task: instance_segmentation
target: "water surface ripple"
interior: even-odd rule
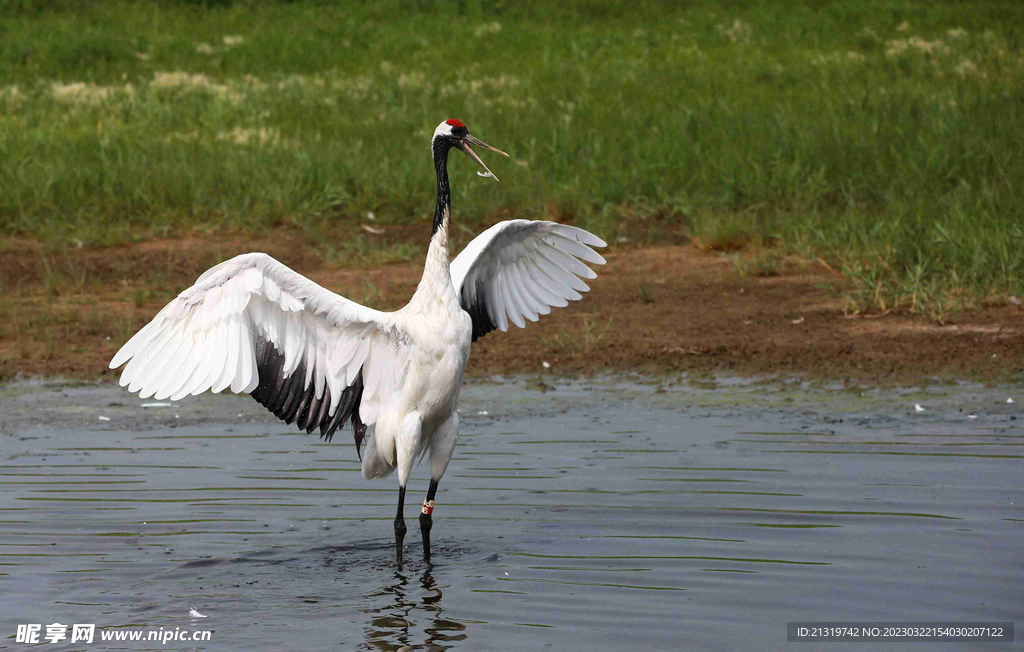
[[[391,522],[396,495],[394,481],[364,482],[346,431],[332,446],[288,431],[235,397],[147,411],[108,389],[80,391],[65,398],[82,412],[81,424],[20,422],[0,435],[0,588],[2,640],[13,634],[16,623],[95,623],[101,627],[215,629],[213,642],[193,649],[425,649],[530,649],[551,644],[568,649],[784,649],[787,620],[1014,620],[1024,602],[1022,430],[1006,412],[968,421],[952,411],[922,419],[910,413],[830,415],[793,409],[695,407],[686,393],[647,399],[607,391],[596,398],[577,386],[546,394],[494,385],[464,398],[463,436],[436,500],[433,565],[422,563],[416,513],[426,486],[426,467],[417,468],[409,489],[407,566],[395,570]],[[200,622],[188,616],[191,606],[210,617]],[[120,396],[121,406],[107,407],[111,396]],[[116,414],[107,423],[92,414]]]

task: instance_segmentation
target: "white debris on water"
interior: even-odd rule
[[[920,413],[925,411],[925,407],[924,409],[920,404],[915,403],[914,408],[916,412]]]
[[[102,421],[110,421],[112,420],[108,417],[104,416],[99,416],[98,419]]]
[[[189,613],[190,617],[197,618],[207,618],[208,616],[202,614],[197,610],[194,608],[190,608]]]
[[[1014,400],[1011,398],[1007,398],[1007,403],[1010,404],[1014,403]]]
[[[479,411],[478,414],[479,415],[487,416],[490,413],[487,411]]]
[[[142,403],[139,407],[146,408],[172,407],[174,403],[168,402],[148,402],[146,403]]]
[[[972,414],[967,416],[968,419],[977,419],[977,415]]]
[[[548,361],[543,361],[542,364],[543,368],[548,369],[551,367],[550,363],[546,362]]]

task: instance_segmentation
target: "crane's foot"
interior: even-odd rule
[[[397,557],[396,562],[399,569],[401,569],[403,562],[403,543],[407,528],[403,520],[396,519],[395,524],[396,551]]]
[[[405,486],[400,486],[399,491],[399,499],[397,512],[394,524],[396,544],[396,562],[399,569],[401,569],[403,562],[403,548],[404,538],[407,531],[403,514],[405,491]]]
[[[424,506],[419,518],[422,537],[424,554],[424,560],[430,562],[430,532],[432,525],[432,517],[430,511],[425,511],[429,509],[432,511],[433,501],[424,502]]]
[[[429,486],[427,496],[423,504],[419,518],[424,550],[424,561],[430,562],[430,531],[432,527],[432,513],[434,505],[434,499],[437,489],[438,481],[432,479]]]

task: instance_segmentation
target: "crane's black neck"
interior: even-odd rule
[[[452,145],[448,139],[442,138],[435,138],[432,147],[437,180],[437,201],[432,228],[432,237],[441,229],[450,214],[451,199],[447,169],[448,153]]]

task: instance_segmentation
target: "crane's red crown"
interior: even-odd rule
[[[454,119],[449,119],[445,122],[454,127],[460,127],[465,128],[465,124],[461,121],[453,118]]]

